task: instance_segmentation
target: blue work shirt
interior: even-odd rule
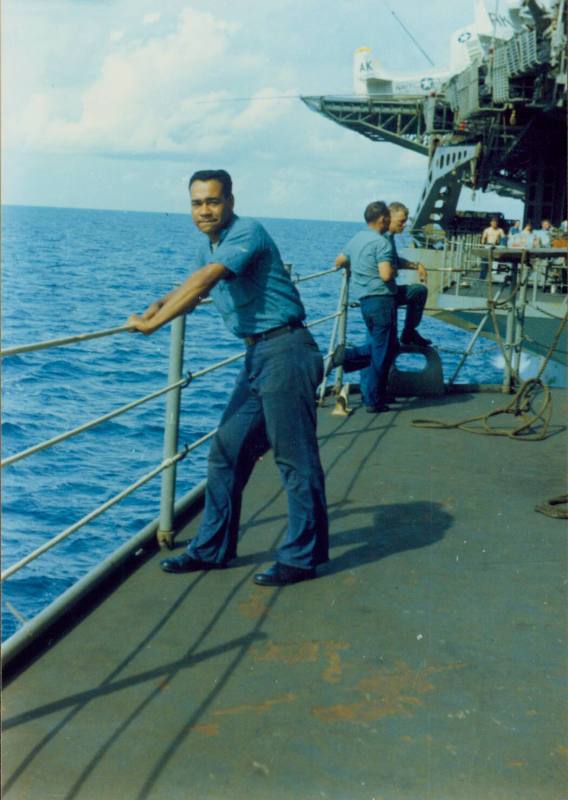
[[[382,262],[392,262],[393,256],[393,250],[391,242],[383,235],[371,229],[367,229],[358,233],[350,240],[343,252],[350,262],[354,287],[356,294],[358,298],[381,295],[396,295],[396,282],[394,278],[386,282],[382,280],[378,272],[378,264]]]
[[[551,247],[552,237],[552,231],[549,229],[538,229],[535,233],[538,238],[540,242],[540,246],[543,248],[547,248]]]
[[[284,266],[278,248],[263,226],[254,220],[233,215],[228,224],[221,232],[219,241],[213,244],[208,240],[202,244],[197,254],[198,264],[220,263],[230,271],[231,275],[219,281],[211,291],[210,296],[229,330],[240,338],[263,332],[282,325],[303,321],[306,313],[298,292]]]

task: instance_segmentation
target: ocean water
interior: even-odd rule
[[[193,226],[189,215],[5,206],[2,210],[2,268],[3,348],[119,326],[182,280],[190,270],[201,234]],[[3,569],[65,529],[161,462],[165,398],[159,398],[133,411],[3,469]],[[3,359],[2,458],[6,457],[103,414],[167,384],[169,330],[169,326],[148,337],[130,333]],[[28,620],[159,513],[159,477],[6,580],[3,589],[3,639],[19,628],[18,616]],[[262,219],[297,277],[329,268],[338,251],[361,226],[355,223],[278,219]],[[237,363],[194,382],[183,392],[180,443],[192,442],[216,425],[239,367]],[[226,332],[212,306],[206,306],[187,318],[185,368],[194,372],[243,349],[241,343]],[[440,348],[446,378],[451,374],[470,335],[426,317],[420,329]],[[299,286],[310,321],[335,311],[341,277],[337,274]],[[498,382],[502,378],[495,345],[483,340],[460,375],[460,381]],[[205,476],[207,449],[204,445],[178,465],[178,498]],[[358,309],[350,312],[348,337],[355,341],[365,336]],[[323,351],[327,351],[332,321],[312,330]]]

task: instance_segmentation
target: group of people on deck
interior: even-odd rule
[[[518,219],[510,228],[507,234],[499,222],[499,217],[492,217],[489,224],[481,234],[481,244],[528,249],[551,247],[553,227],[549,219],[542,219],[540,229],[534,230],[531,222],[527,221],[523,227]]]
[[[288,529],[273,565],[253,577],[259,586],[285,586],[316,577],[316,568],[328,560],[328,520],[324,478],[316,434],[316,391],[324,376],[323,357],[304,322],[306,315],[300,296],[283,264],[278,248],[261,224],[235,215],[231,176],[225,170],[204,170],[194,173],[189,182],[192,219],[205,238],[197,256],[197,267],[183,284],[149,306],[141,315],[134,314],[127,320],[132,329],[149,335],[179,315],[190,313],[209,294],[229,330],[246,343],[244,363],[214,437],[209,453],[205,505],[198,532],[182,554],[162,560],[161,567],[167,573],[197,572],[226,568],[237,555],[242,493],[257,460],[271,447],[288,498]],[[396,307],[407,305],[406,321],[401,336],[401,343],[424,346],[430,343],[417,332],[427,296],[425,267],[398,258],[394,237],[404,229],[409,213],[403,204],[378,201],[368,205],[364,214],[367,227],[350,241],[336,260],[336,268],[350,268],[368,333],[367,343],[355,348],[338,348],[329,362],[329,369],[342,363],[345,369],[363,369],[363,399],[368,411],[378,413],[385,410],[386,377],[396,351]],[[396,273],[398,268],[415,268],[422,283],[396,287]]]

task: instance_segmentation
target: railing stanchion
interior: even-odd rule
[[[459,362],[448,382],[449,385],[453,385],[466,360],[471,353],[488,320],[491,315],[491,308],[488,308],[487,312],[483,316],[471,338],[468,345],[463,353]],[[493,301],[497,302],[500,298],[505,288],[505,284],[500,286],[500,287]]]
[[[176,481],[176,466],[175,462],[163,472],[162,478],[159,523],[157,538],[160,545],[164,544],[171,546],[173,539],[173,527]],[[181,400],[181,387],[169,393],[166,405],[166,412],[163,455],[164,459],[171,458],[176,454],[178,446],[179,420]],[[173,319],[171,330],[168,382],[173,383],[181,379],[183,371],[183,358],[185,331],[185,314]]]
[[[515,348],[514,371],[516,379],[520,381],[522,351],[524,339],[525,315],[529,277],[531,269],[530,263],[526,263],[526,252],[522,255],[518,279],[520,282],[519,302],[516,308],[516,331]]]
[[[511,298],[506,321],[505,351],[504,354],[505,360],[502,392],[506,394],[510,392],[515,378],[513,360],[514,351],[516,339],[516,318],[517,312],[516,308],[517,304],[516,300],[518,276],[518,267],[513,263],[511,273]]]
[[[336,313],[332,315],[335,319],[330,338],[330,342],[327,355],[324,359],[325,372],[327,372],[329,361],[332,357],[338,342],[345,343],[346,319],[348,296],[348,269],[344,271]],[[326,375],[325,373],[318,390],[319,397],[318,404],[322,407],[325,401],[326,385]],[[342,320],[345,320],[343,328],[341,326]],[[336,390],[338,386],[337,380],[335,386]],[[342,368],[339,368],[341,371],[342,376]]]
[[[338,343],[346,347],[349,300],[350,276],[350,269],[345,269],[341,294],[341,315],[338,322]],[[344,370],[342,366],[338,366],[336,374],[336,378],[334,387],[336,395],[339,395],[342,387]]]

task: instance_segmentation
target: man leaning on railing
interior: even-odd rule
[[[196,171],[189,184],[193,222],[206,237],[197,256],[198,267],[180,287],[150,305],[141,316],[132,315],[127,322],[139,331],[148,335],[181,314],[190,313],[209,293],[229,330],[247,344],[245,361],[214,438],[209,455],[205,507],[198,533],[183,554],[163,560],[160,565],[165,572],[178,573],[224,568],[236,557],[242,492],[259,457],[271,447],[288,497],[288,530],[273,566],[255,575],[254,582],[262,586],[280,586],[314,578],[317,566],[328,560],[328,523],[324,481],[317,443],[315,393],[323,375],[323,359],[311,334],[304,326],[305,309],[270,235],[258,222],[235,215],[231,176],[223,170]]]

